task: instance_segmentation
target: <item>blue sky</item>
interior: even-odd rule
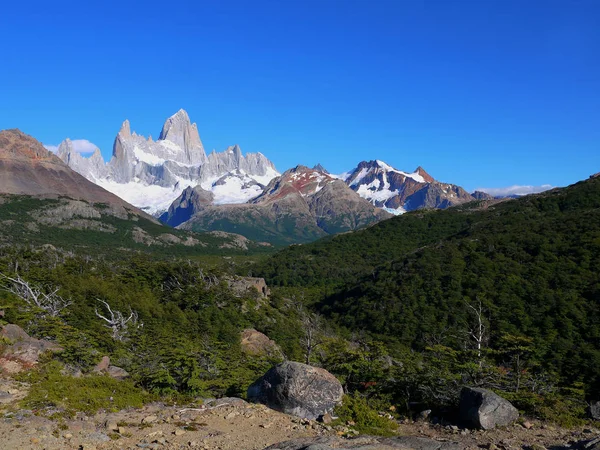
[[[207,151],[238,143],[245,152],[260,151],[274,161],[280,172],[296,164],[315,165],[318,161],[335,174],[349,169],[361,160],[380,159],[404,171],[421,165],[437,179],[462,185],[466,188],[548,184],[561,187],[600,171],[600,2],[596,0],[437,0],[180,1],[174,2],[6,2],[0,17],[0,129],[17,127],[47,144],[57,144],[66,137],[88,140],[99,146],[107,160],[122,121],[128,118],[136,132],[156,138],[165,119],[183,107],[198,126]]]

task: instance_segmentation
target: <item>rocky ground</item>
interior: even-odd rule
[[[427,422],[408,422],[400,424],[399,435],[426,438],[427,440],[400,440],[355,436],[351,426],[335,427],[280,413],[261,405],[251,404],[239,399],[208,400],[200,407],[192,408],[174,405],[152,404],[138,410],[126,410],[115,413],[101,413],[91,416],[79,413],[73,418],[64,418],[59,411],[33,411],[18,409],[18,401],[25,394],[27,387],[10,380],[0,380],[0,449],[81,449],[85,450],[100,449],[248,449],[303,449],[310,445],[310,450],[338,448],[387,449],[395,448],[438,449],[557,449],[585,448],[584,443],[600,436],[600,432],[593,428],[568,430],[533,421],[517,424],[504,429],[485,431],[469,431],[450,426],[433,425]]]

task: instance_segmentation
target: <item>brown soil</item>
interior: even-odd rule
[[[262,405],[250,404],[238,399],[226,399],[210,402],[198,408],[152,404],[138,410],[126,410],[115,413],[100,413],[90,417],[79,412],[74,419],[50,418],[51,412],[39,415],[18,408],[18,400],[24,396],[27,386],[7,380],[0,380],[0,390],[4,396],[0,404],[0,449],[36,450],[81,449],[85,450],[148,449],[202,449],[241,450],[262,449],[273,444],[297,438],[323,435],[341,435],[352,427],[331,427],[323,424],[294,417],[271,410]],[[567,448],[571,443],[596,437],[600,432],[594,428],[568,430],[530,420],[529,429],[519,424],[503,429],[487,431],[470,431],[422,422],[400,423],[399,434],[432,438],[437,440],[458,442],[466,449],[554,449]]]

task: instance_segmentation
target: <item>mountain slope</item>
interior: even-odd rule
[[[350,329],[365,329],[387,341],[420,350],[433,341],[455,349],[469,342],[468,331],[474,319],[470,305],[482,305],[489,347],[494,350],[505,349],[509,339],[519,339],[531,346],[525,352],[535,370],[535,364],[570,386],[579,381],[591,392],[600,393],[600,379],[597,368],[600,357],[600,329],[596,326],[600,318],[600,178],[593,178],[568,187],[514,200],[478,202],[445,210],[409,213],[366,229],[304,246],[287,249],[272,257],[254,274],[264,276],[270,284],[301,286],[325,285],[317,299],[320,311]]]
[[[212,230],[220,230],[239,233],[251,239],[280,244],[308,242],[329,234],[353,230],[376,222],[391,216],[358,196],[341,181],[324,172],[299,166],[285,172],[282,176],[273,179],[260,195],[246,204],[211,206],[205,206],[195,211],[193,216],[179,228],[199,231]],[[184,202],[180,209],[188,208],[189,203]],[[178,208],[176,204],[171,214],[176,215]]]

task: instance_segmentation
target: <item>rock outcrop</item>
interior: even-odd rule
[[[247,394],[249,401],[261,403],[275,410],[308,419],[314,419],[327,413],[331,413],[334,407],[342,401],[343,389],[339,381],[331,374],[325,370],[296,362],[286,361],[274,367],[249,387]]]
[[[9,343],[3,350],[0,360],[0,372],[4,372],[10,374],[19,372],[26,368],[32,367],[36,365],[41,354],[47,351],[55,352],[62,351],[62,348],[54,342],[32,338],[20,327],[14,324],[6,324],[0,332],[0,336],[9,341]]]
[[[187,187],[181,194],[169,207],[168,211],[161,215],[159,219],[162,223],[175,227],[185,222],[198,212],[211,205],[214,200],[214,193],[204,190],[200,185],[193,188]]]
[[[246,354],[258,356],[262,355],[269,356],[281,356],[282,354],[281,350],[278,345],[264,334],[254,329],[244,329],[241,333],[240,340],[241,350]]]
[[[186,111],[180,109],[177,113],[167,119],[163,127],[159,136],[159,140],[174,142],[173,143],[183,150],[183,155],[185,158],[182,162],[193,165],[199,165],[205,162],[207,158],[202,142],[201,142],[197,126],[195,123],[192,124]],[[152,142],[149,138],[148,142]]]
[[[269,296],[270,291],[264,279],[265,278],[253,277],[235,277],[227,280],[229,287],[233,290],[236,295],[242,295],[253,289],[256,290],[261,298],[265,298]]]
[[[460,401],[460,407],[459,418],[462,423],[472,428],[488,429],[492,429],[498,426],[505,426],[509,425],[517,420],[519,416],[518,410],[508,401],[488,389],[465,387],[461,390]]]
[[[600,420],[600,401],[595,401],[590,404],[589,409],[589,414],[592,419],[596,420]]]
[[[129,373],[123,369],[119,367],[112,365],[108,356],[103,356],[100,362],[93,368],[93,373],[100,374],[105,374],[113,378],[121,380],[127,378],[129,375]]]

